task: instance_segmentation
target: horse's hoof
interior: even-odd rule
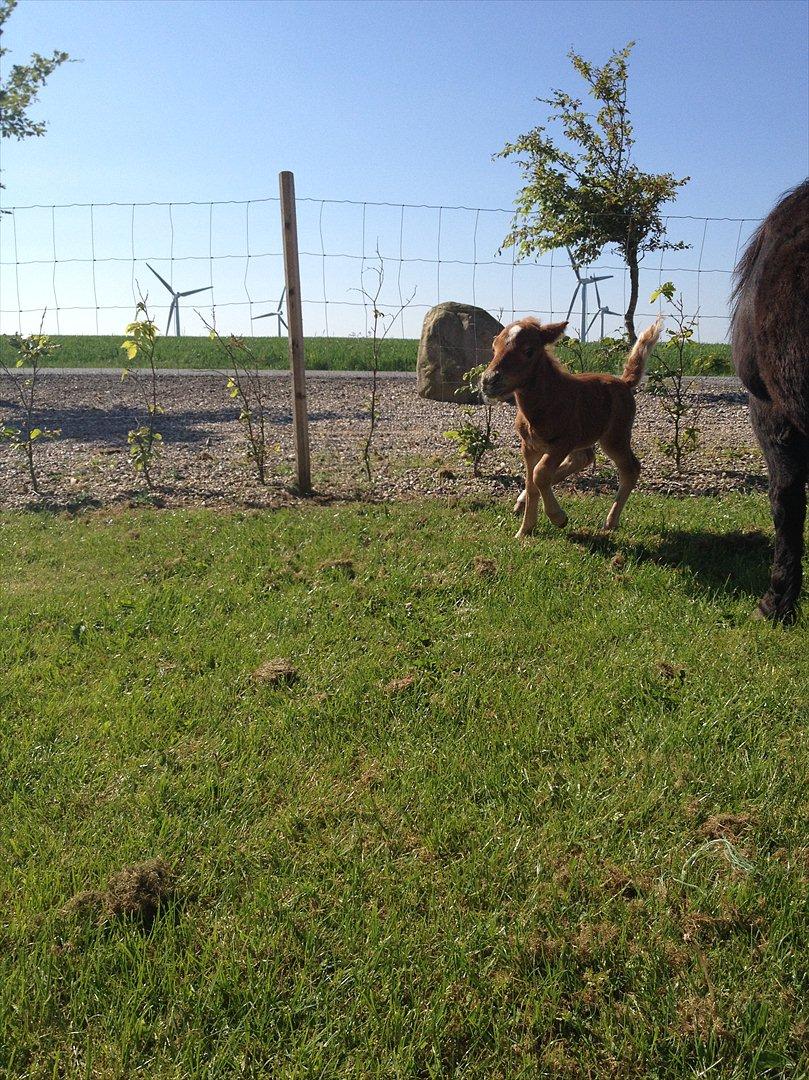
[[[521,528],[515,535],[515,539],[524,539],[529,538],[532,534],[534,530],[525,530]]]
[[[797,618],[797,608],[793,606],[775,604],[765,597],[761,600],[752,614],[753,619],[759,621],[767,621],[788,626],[794,624]]]
[[[559,528],[564,528],[567,526],[569,519],[567,513],[562,513],[561,517],[555,518],[550,519],[555,526]]]

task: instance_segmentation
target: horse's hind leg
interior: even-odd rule
[[[809,475],[809,440],[798,431],[769,404],[750,397],[751,421],[765,456],[769,473],[769,495],[775,529],[775,548],[769,589],[759,602],[757,612],[759,616],[789,623],[795,620],[802,579],[802,563],[806,509],[806,486]]]
[[[616,439],[602,438],[601,447],[616,465],[619,475],[619,490],[606,520],[605,529],[612,531],[618,527],[622,511],[631,492],[637,484],[641,470],[641,464],[631,448],[629,433]]]

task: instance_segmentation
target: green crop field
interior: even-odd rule
[[[64,367],[124,367],[125,354],[120,348],[124,334],[117,336],[52,336],[51,340],[60,346],[59,350],[47,359],[43,366]],[[372,342],[362,337],[306,338],[305,349],[307,367],[313,370],[371,370],[373,361]],[[216,344],[206,337],[160,337],[155,361],[160,368],[224,369],[228,367],[228,361]],[[586,344],[580,357],[577,348],[561,344],[556,352],[575,370],[617,371],[621,365],[621,358],[596,342]],[[385,371],[415,371],[418,348],[418,340],[391,337],[380,344],[379,369]],[[732,370],[728,344],[691,344],[691,372],[695,374],[730,374]],[[287,338],[257,337],[245,339],[261,365],[273,369],[288,368]],[[0,337],[0,361],[12,367],[16,356],[11,337]]]
[[[481,503],[322,507],[274,512],[102,511],[73,516],[10,512],[2,516],[0,816],[0,1074],[11,1077],[286,1078],[728,1078],[809,1076],[809,832],[807,821],[809,674],[806,613],[790,631],[748,618],[767,579],[772,530],[765,498],[677,500],[636,495],[620,535],[599,534],[607,501],[580,497],[578,533],[541,528],[532,542],[517,543],[503,507]]]

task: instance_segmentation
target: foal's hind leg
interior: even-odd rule
[[[809,440],[798,431],[769,404],[761,402],[750,396],[751,421],[767,461],[770,481],[769,494],[775,530],[775,549],[769,589],[759,602],[757,612],[759,616],[789,623],[795,620],[802,579],[803,534],[806,511],[806,486],[809,475]]]
[[[605,524],[605,529],[611,531],[618,527],[622,510],[631,492],[636,485],[641,471],[641,466],[640,462],[632,450],[628,435],[614,440],[602,439],[601,446],[604,451],[616,465],[619,475],[619,488],[616,499],[611,508]]]

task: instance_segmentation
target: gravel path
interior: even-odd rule
[[[320,498],[404,498],[420,496],[513,496],[520,489],[518,443],[513,428],[514,408],[498,404],[494,413],[499,446],[484,459],[482,479],[476,479],[444,433],[462,422],[460,406],[422,400],[416,395],[414,374],[379,376],[379,422],[374,442],[374,484],[367,485],[360,457],[369,419],[370,376],[356,373],[310,373],[308,384],[313,483]],[[237,407],[225,391],[226,374],[183,372],[159,375],[159,399],[166,412],[158,420],[165,450],[155,470],[158,504],[168,506],[279,506],[296,501],[291,487],[295,471],[288,374],[270,373],[261,383],[268,415],[272,480],[264,487],[254,480]],[[8,444],[0,445],[0,508],[18,508],[43,504],[63,510],[145,502],[145,486],[128,461],[127,432],[142,422],[145,414],[134,378],[122,381],[119,373],[45,371],[40,378],[36,422],[42,427],[62,429],[60,438],[36,444],[43,499],[32,497],[21,454]],[[698,408],[695,422],[700,432],[700,448],[688,456],[685,475],[677,478],[659,443],[670,438],[670,426],[659,399],[640,392],[634,444],[645,468],[638,489],[685,496],[767,488],[765,468],[750,427],[745,393],[736,379],[705,378],[690,387]],[[616,479],[609,462],[600,455],[594,468],[565,486],[612,493]],[[4,377],[0,382],[0,417],[3,424],[19,424],[21,416],[13,386]]]

